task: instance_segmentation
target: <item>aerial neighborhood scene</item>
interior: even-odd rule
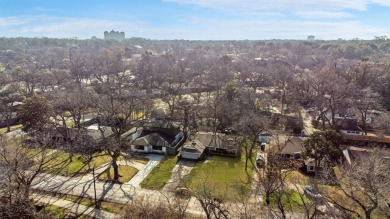
[[[114,219],[215,219],[300,218],[383,219],[390,218],[390,37],[390,2],[373,0],[351,1],[253,1],[223,0],[197,1],[192,0],[108,1],[54,1],[0,0],[0,219],[103,218]]]

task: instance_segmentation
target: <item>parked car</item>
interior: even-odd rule
[[[313,200],[322,200],[323,196],[316,191],[315,189],[310,186],[306,186],[305,188],[304,186],[304,194],[309,198]]]

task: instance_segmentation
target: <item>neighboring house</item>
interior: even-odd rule
[[[184,144],[181,149],[180,156],[182,158],[186,159],[197,160],[201,159],[204,154],[206,147],[203,143],[196,139]]]
[[[259,142],[264,143],[265,143],[269,144],[270,142],[270,141],[272,134],[270,132],[264,131],[260,133],[259,136]]]
[[[345,159],[344,164],[349,166],[353,165],[352,164],[357,158],[367,156],[367,154],[371,152],[371,150],[363,148],[353,146],[349,146],[343,150],[343,154]]]
[[[306,172],[309,173],[315,173],[315,159],[311,158],[309,158],[305,160]],[[319,173],[323,172],[324,168],[324,166],[323,162],[320,162],[319,166],[317,167],[318,173]]]
[[[12,126],[20,123],[20,120],[17,114],[17,112],[0,112],[0,128],[6,127],[8,126]]]
[[[336,121],[337,127],[343,135],[363,135],[364,133],[364,132],[358,125],[356,120],[354,119],[340,119]]]
[[[297,159],[295,160],[301,159],[301,155],[304,150],[303,144],[304,138],[295,136],[278,136],[278,138],[274,139],[270,142],[270,150],[279,155],[281,158],[286,159]]]
[[[158,108],[160,109],[154,109],[151,113],[151,117],[157,119],[162,119],[160,120],[166,119],[170,119],[170,113],[168,109],[162,108]]]
[[[0,106],[0,128],[11,126],[15,125],[20,124],[20,120],[17,114],[17,112],[21,105],[24,103],[15,101],[7,104],[4,107]]]
[[[91,126],[85,127],[80,129],[74,128],[67,128],[59,127],[54,129],[50,129],[46,130],[46,134],[48,134],[51,139],[55,142],[70,142],[75,141],[81,138],[83,138],[83,140],[88,140],[92,144],[96,144],[103,140],[103,139],[112,135],[113,133],[110,127],[104,126],[100,126],[99,128],[96,124]]]
[[[172,155],[176,154],[178,149],[183,142],[184,135],[179,126],[171,122],[164,120],[151,119],[138,122],[135,127],[123,135],[121,136],[128,138],[131,143],[131,148],[133,151],[140,152],[152,153],[167,154]]]
[[[181,150],[181,158],[190,159],[194,159],[198,160],[203,156],[205,152],[212,155],[233,156],[238,156],[238,150],[237,137],[233,137],[230,135],[220,133],[206,132],[198,132],[189,137],[188,143],[183,146]]]

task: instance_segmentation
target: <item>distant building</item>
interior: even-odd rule
[[[307,40],[312,41],[316,40],[315,39],[315,36],[311,35],[310,34],[307,38]]]
[[[125,39],[125,33],[123,32],[115,31],[113,30],[109,32],[107,31],[104,32],[104,39],[107,40],[114,40],[121,41]]]

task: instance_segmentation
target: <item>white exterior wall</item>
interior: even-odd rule
[[[181,157],[186,159],[190,159],[197,160],[200,158],[200,154],[198,153],[191,153],[182,151],[181,153]]]
[[[141,152],[148,152],[148,148],[150,148],[148,146],[144,146],[144,149],[142,150],[136,149],[136,146],[135,145],[131,145],[131,149],[132,151]]]
[[[345,135],[363,135],[363,132],[359,131],[353,131],[343,130],[339,130]]]

